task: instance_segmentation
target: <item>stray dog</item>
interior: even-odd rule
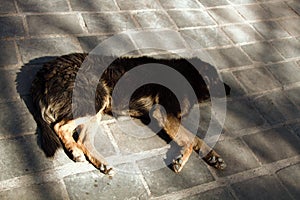
[[[189,61],[196,60],[198,58],[182,59],[158,59],[147,57],[133,57],[117,58],[107,67],[102,76],[97,78],[97,86],[94,99],[84,99],[95,107],[96,115],[88,109],[81,112],[80,116],[74,117],[72,113],[72,97],[75,84],[76,76],[81,66],[88,55],[84,53],[76,53],[58,57],[57,59],[44,64],[43,68],[38,72],[32,84],[31,90],[34,108],[34,117],[41,130],[41,147],[47,156],[51,157],[62,144],[66,151],[70,153],[74,161],[83,161],[87,159],[98,169],[105,174],[110,174],[111,170],[102,156],[96,153],[94,146],[85,141],[88,133],[86,130],[89,122],[99,120],[103,114],[111,114],[115,112],[122,115],[122,102],[112,98],[112,93],[114,88],[120,78],[132,69],[143,64],[152,63],[166,65],[180,73],[191,84],[197,98],[195,103],[189,96],[185,96],[181,99],[176,99],[176,96],[167,88],[158,84],[147,84],[137,89],[132,95],[129,104],[129,116],[137,118],[142,118],[151,115],[163,129],[171,139],[175,141],[181,148],[181,155],[173,159],[172,168],[176,173],[180,172],[187,161],[193,150],[204,155],[203,159],[210,165],[218,169],[223,169],[226,165],[223,159],[202,140],[181,125],[181,119],[188,114],[192,106],[196,103],[202,102],[210,98],[209,91],[207,86],[203,78],[197,70]],[[224,84],[226,95],[230,93],[230,87]],[[156,105],[161,105],[164,109],[164,113],[160,108],[154,109]],[[76,138],[74,133],[80,130],[79,136]],[[118,107],[117,112],[113,110],[113,106]],[[208,64],[203,63],[208,67],[213,67]]]

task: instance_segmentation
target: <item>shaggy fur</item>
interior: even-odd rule
[[[193,149],[206,155],[204,159],[207,163],[221,169],[225,167],[225,163],[215,151],[210,148],[199,138],[194,136],[186,129],[180,125],[181,118],[186,115],[194,104],[209,99],[209,92],[203,78],[195,68],[191,65],[189,61],[198,60],[193,58],[187,60],[183,59],[157,59],[148,57],[124,58],[116,58],[104,72],[102,77],[93,77],[97,68],[90,67],[86,73],[87,79],[84,87],[94,87],[96,79],[97,89],[95,95],[95,99],[91,99],[88,93],[82,95],[81,102],[74,102],[72,107],[73,90],[75,86],[75,78],[79,70],[87,55],[78,53],[59,57],[55,60],[44,65],[42,69],[38,72],[34,81],[33,81],[31,90],[35,109],[34,117],[41,129],[41,146],[47,156],[53,156],[56,150],[63,144],[63,147],[72,154],[74,160],[81,161],[86,157],[92,164],[106,174],[110,174],[110,169],[107,168],[107,164],[101,156],[93,153],[94,147],[88,144],[84,139],[83,135],[89,133],[81,130],[79,139],[75,140],[73,135],[78,127],[82,130],[86,130],[90,123],[101,118],[102,114],[112,114],[112,106],[114,106],[114,114],[124,114],[123,110],[126,106],[122,100],[127,94],[122,94],[121,90],[117,99],[112,99],[112,92],[118,80],[128,71],[143,64],[152,63],[157,63],[169,66],[179,72],[191,85],[197,96],[197,102],[194,102],[189,95],[183,95],[182,99],[176,99],[175,95],[170,90],[163,86],[156,84],[148,84],[141,87],[136,90],[131,97],[129,106],[130,110],[129,114],[133,117],[139,118],[148,117],[151,109],[151,114],[163,128],[170,138],[174,140],[178,145],[182,147],[182,154],[178,157],[174,159],[173,166],[174,172],[179,172],[189,157]],[[90,59],[88,65],[96,65],[106,58],[95,57]],[[163,106],[166,112],[162,112],[159,108],[152,110],[158,104]],[[202,68],[213,68],[208,64],[199,61],[203,64]],[[226,94],[229,94],[230,88],[224,83]],[[126,83],[130,84],[133,79],[141,77],[130,77]],[[79,103],[86,105],[84,110],[80,109]],[[72,116],[74,112],[77,113],[76,117]],[[180,109],[180,102],[184,104]],[[81,87],[79,83],[77,86]]]

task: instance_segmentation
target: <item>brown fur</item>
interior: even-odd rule
[[[112,99],[112,92],[118,80],[128,71],[143,64],[150,63],[157,63],[169,66],[177,71],[185,77],[193,87],[197,97],[197,102],[193,102],[189,96],[183,96],[182,99],[177,99],[171,91],[165,87],[157,84],[147,84],[137,89],[132,96],[130,100],[130,115],[133,117],[141,118],[149,115],[150,109],[155,108],[156,103],[162,105],[167,113],[163,112],[159,108],[151,110],[152,115],[163,128],[170,138],[176,142],[182,149],[181,154],[178,158],[174,158],[173,166],[174,172],[180,172],[182,168],[187,161],[193,150],[208,156],[203,158],[207,163],[221,169],[225,167],[225,164],[218,154],[207,145],[199,138],[194,136],[191,132],[181,125],[181,118],[186,115],[194,104],[201,102],[209,98],[209,92],[204,80],[197,70],[188,62],[194,60],[200,61],[194,58],[188,60],[182,59],[157,59],[148,57],[128,58],[117,58],[110,65],[104,73],[102,77],[93,77],[95,73],[92,71],[100,68],[90,69],[87,72],[87,84],[91,87],[95,86],[95,80],[97,80],[97,87],[95,99],[90,99],[88,95],[82,94],[82,102],[78,102],[89,106],[82,111],[75,101],[72,108],[72,98],[76,75],[87,55],[78,53],[60,57],[53,61],[46,64],[37,74],[31,89],[34,105],[36,110],[34,116],[41,130],[42,142],[42,148],[47,156],[53,156],[56,150],[62,143],[64,148],[72,154],[74,160],[81,161],[87,157],[92,164],[106,174],[109,174],[111,169],[107,169],[107,164],[103,157],[95,150],[95,148],[88,140],[89,129],[93,128],[92,124],[98,120],[101,120],[101,116],[112,112],[112,103],[117,109],[113,110],[118,114],[122,114],[124,106],[123,107],[122,96],[117,99]],[[77,128],[81,128],[81,132],[78,140],[74,139],[73,135]],[[96,57],[89,61],[95,64],[106,58]],[[202,68],[213,68],[209,64],[201,62],[203,64]],[[230,88],[225,84],[226,93],[229,93]],[[178,106],[180,102],[183,102],[183,107]],[[73,114],[74,112],[79,115],[74,118]],[[128,85],[132,79],[128,79]],[[120,92],[121,95],[128,95]]]

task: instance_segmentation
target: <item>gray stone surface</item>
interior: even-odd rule
[[[60,37],[62,38],[55,38],[39,39],[35,39],[21,40],[17,42],[18,46],[19,46],[22,58],[23,63],[27,63],[30,61],[35,58],[39,58],[47,56],[55,56],[67,54],[75,52],[80,52],[81,50],[80,46],[76,43],[78,42],[71,38],[66,38]]]
[[[206,164],[197,156],[194,153],[184,167],[180,174],[177,174],[169,168],[165,167],[155,171],[151,171],[143,170],[143,174],[151,192],[153,196],[159,196],[165,194],[170,193],[191,187],[201,184],[213,181],[214,180],[208,169],[206,168]],[[140,162],[139,165],[145,165],[145,163]]]
[[[225,34],[220,28],[199,28],[197,29],[185,30],[181,31],[182,34],[187,37],[191,38],[191,39],[187,41],[192,48],[194,49],[198,49],[210,47],[222,46],[229,45],[230,43]],[[199,37],[200,34],[203,37]]]
[[[272,43],[279,52],[286,58],[291,58],[298,57],[300,54],[300,38],[298,37],[299,38],[294,38],[277,41],[273,41]]]
[[[224,160],[226,162],[227,166],[224,170],[220,170],[216,171],[216,172],[219,177],[223,177],[241,172],[247,170],[259,167],[259,164],[254,157],[253,154],[249,148],[239,139],[234,139],[236,140],[227,140],[218,142],[214,148],[221,156]]]
[[[64,194],[66,192],[62,191],[64,190],[63,185],[59,182],[49,182],[49,183],[34,185],[29,186],[25,186],[18,188],[1,192],[0,193],[0,198],[4,200],[15,199],[32,200],[36,200],[57,199],[62,199],[66,198]]]
[[[244,25],[239,25],[229,26],[223,27],[223,29],[232,40],[236,43],[250,42],[254,41],[261,40],[263,39],[248,25],[242,24]]]
[[[300,152],[300,140],[293,134],[284,128],[279,128],[277,129],[273,129],[268,131],[262,132],[256,134],[244,136],[243,138],[247,144],[255,154],[258,159],[263,163],[268,163],[280,160],[286,158],[298,155]],[[285,149],[278,150],[278,147],[283,147],[284,145]]]
[[[92,171],[94,172],[83,173],[70,176],[64,178],[64,180],[70,199],[116,199],[137,199],[141,196],[145,195],[146,192],[141,181],[140,176],[132,174],[120,173],[116,174],[111,180],[106,176],[104,176],[97,171]]]
[[[5,38],[17,36],[23,36],[25,35],[25,31],[23,25],[22,18],[17,16],[13,16],[9,17],[0,17],[0,28],[1,26],[0,33],[0,38]]]
[[[288,4],[294,11],[298,13],[299,16],[300,14],[300,8],[299,3],[295,0],[294,1],[288,2]]]
[[[221,74],[221,76],[223,80],[226,84],[230,85],[231,89],[230,93],[230,97],[240,96],[245,94],[245,92],[243,88],[241,86],[238,81],[231,72],[225,72]]]
[[[276,78],[278,80],[279,80],[281,84],[285,85],[293,83],[300,82],[300,69],[298,65],[296,63],[292,62],[289,62],[285,63],[275,64],[267,67]]]
[[[96,13],[94,14],[84,14],[83,17],[85,21],[87,28],[90,33],[109,33],[118,32],[135,28],[134,21],[133,23],[132,19],[128,13]]]
[[[266,39],[268,40],[271,39],[280,38],[289,36],[289,34],[281,28],[279,24],[277,22],[271,21],[263,21],[265,22],[260,22],[252,24],[257,31]]]
[[[293,165],[278,171],[276,173],[279,178],[285,187],[295,199],[299,198],[300,194],[298,187],[300,183],[300,163]]]
[[[263,177],[258,177],[253,179],[247,180],[243,182],[234,184],[232,186],[236,194],[239,199],[257,199],[261,200],[268,199],[291,199],[291,197],[283,187],[274,176],[261,176]]]
[[[1,41],[0,44],[0,66],[11,65],[19,63],[17,58],[15,45],[13,41]]]
[[[275,18],[280,17],[293,16],[297,16],[297,15],[288,5],[283,2],[274,2],[269,3],[266,3],[262,4],[262,6],[267,12],[271,14],[271,17]]]
[[[164,28],[169,28],[173,29],[177,26],[169,19],[168,15],[161,11],[140,11],[142,12],[137,12],[134,16],[137,20],[138,23],[144,28],[151,28],[155,29]]]
[[[29,29],[29,34],[32,35],[53,34],[78,34],[83,33],[83,30],[79,23],[79,16],[75,14],[69,14],[65,15],[32,15],[27,17],[27,21]]]
[[[271,17],[271,14],[261,7],[261,5],[257,4],[253,4],[255,5],[243,5],[235,7],[238,11],[244,18],[248,20],[252,20],[267,19]]]
[[[213,189],[199,194],[197,195],[192,196],[182,199],[185,200],[208,200],[206,199],[215,200],[230,200],[234,199],[234,197],[231,193],[227,188],[216,188],[218,189]]]
[[[167,9],[178,8],[200,8],[200,5],[197,0],[188,0],[184,1],[180,0],[160,0],[160,4],[165,8]]]
[[[1,0],[0,3],[0,12],[1,14],[12,13],[16,13],[16,9],[14,5],[14,2],[12,1]]]
[[[213,61],[212,65],[217,66],[219,69],[232,68],[247,65],[251,65],[252,63],[246,55],[239,48],[233,47],[228,47],[230,48],[225,48],[213,50],[208,50],[208,54],[209,54],[212,61]]]
[[[296,105],[300,105],[300,88],[298,87],[291,89],[286,91],[286,94],[289,99]]]
[[[118,8],[114,0],[100,0],[88,1],[74,0],[70,0],[70,3],[72,10],[77,11],[111,11],[118,10]]]
[[[68,4],[66,0],[55,0],[51,1],[39,0],[27,0],[25,1],[21,0],[17,0],[17,4],[20,10],[20,11],[25,12],[62,12],[69,11],[69,9]]]
[[[206,7],[211,7],[218,6],[227,5],[230,3],[226,0],[217,0],[213,1],[207,0],[199,0],[201,4],[205,6]]]
[[[215,25],[215,23],[212,18],[208,15],[208,13],[202,10],[194,10],[190,11],[186,10],[170,10],[172,11],[168,11],[168,13],[177,25],[179,28],[192,27],[202,26]],[[198,20],[201,19],[203,20]]]
[[[276,51],[277,50],[268,43],[264,42],[262,43],[258,43],[246,45],[243,45],[242,48],[250,57],[253,61],[266,63],[267,64],[273,62],[277,62],[283,60],[283,59],[280,54]],[[269,53],[266,53],[267,52]]]
[[[218,8],[209,10],[209,12],[212,16],[218,23],[218,24],[222,24],[235,23],[243,22],[243,20],[241,16],[239,15],[237,11],[230,7],[225,7],[227,8]]]
[[[300,28],[297,23],[300,20],[297,18],[291,18],[293,19],[289,19],[281,20],[279,21],[280,25],[289,33],[293,36],[299,36],[300,34]]]
[[[272,76],[272,74],[263,67],[258,67],[260,68],[241,70],[233,72],[234,76],[240,81],[241,85],[245,88],[248,93],[254,93],[261,92],[266,90],[270,90],[276,88],[278,88],[280,85],[276,79]]]
[[[117,0],[117,2],[121,10],[130,10],[147,9],[157,9],[161,8],[160,4],[156,3],[158,2],[154,0],[134,0],[130,1],[122,0]]]

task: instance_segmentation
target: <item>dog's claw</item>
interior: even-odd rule
[[[217,156],[212,153],[214,152],[210,152],[209,156],[204,160],[210,165],[216,168],[217,169],[223,169],[227,167],[225,166],[227,166],[225,162],[222,158]]]
[[[179,156],[174,160],[173,161],[173,170],[177,173],[179,173],[182,169],[182,164],[183,162],[182,157],[184,156],[181,155]]]

